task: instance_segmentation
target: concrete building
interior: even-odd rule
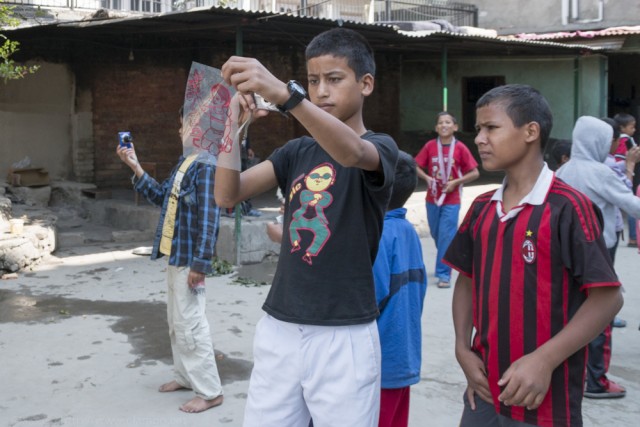
[[[597,101],[601,104],[599,116],[607,115],[612,116],[617,113],[626,112],[640,118],[640,79],[637,72],[640,67],[640,3],[636,0],[542,0],[534,2],[515,1],[511,2],[498,2],[490,0],[462,0],[463,3],[472,4],[478,8],[478,23],[481,27],[494,29],[501,35],[511,39],[541,40],[572,44],[582,44],[606,49],[606,59],[595,65],[601,68],[600,94]],[[580,90],[583,99],[581,103],[596,101]],[[585,80],[580,76],[578,86],[584,87]]]
[[[621,26],[637,25],[640,14],[640,2],[633,0],[538,0],[534,2],[521,0],[511,1],[479,0],[457,0],[461,3],[470,4],[478,8],[478,26],[497,30],[500,35],[526,32],[545,33],[563,31],[587,30]]]

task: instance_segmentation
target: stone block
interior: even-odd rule
[[[136,206],[131,202],[113,199],[104,201],[100,200],[84,200],[82,204],[83,208],[87,211],[92,222],[122,230],[139,230],[143,231],[150,230],[155,231],[159,220],[160,213],[160,209],[154,206],[148,205],[144,205]]]
[[[15,197],[22,201],[25,205],[29,206],[48,207],[51,196],[51,186],[44,186],[42,187],[10,187],[9,190]]]
[[[67,181],[53,181],[51,184],[51,193],[50,206],[80,206],[82,200],[87,197],[83,195],[83,191],[97,188],[94,184],[90,184]]]
[[[268,256],[279,253],[280,245],[273,242],[269,239],[266,233],[266,224],[271,220],[267,219],[253,219],[251,220],[243,219],[241,226],[241,236],[239,242],[239,251],[238,248],[235,230],[235,220],[228,218],[221,218],[219,235],[216,249],[218,257],[231,263],[237,265],[258,263],[261,262]]]
[[[0,195],[0,221],[5,220],[3,221],[7,221],[11,218],[12,206],[11,200],[6,197],[4,197]]]
[[[34,167],[17,169],[10,168],[8,176],[8,181],[15,186],[23,186],[30,187],[45,186],[50,183],[49,174],[44,168]]]
[[[67,248],[76,246],[80,246],[85,244],[85,237],[83,232],[79,231],[70,231],[66,232],[59,232],[57,236],[57,244],[58,248]]]
[[[6,270],[12,272],[14,272],[33,264],[42,257],[42,254],[33,241],[25,236],[18,236],[13,238],[0,241],[0,270]]]

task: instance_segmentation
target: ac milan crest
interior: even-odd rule
[[[535,262],[537,253],[536,252],[536,248],[534,242],[528,238],[524,240],[522,247],[522,254],[524,261],[528,264],[532,264]]]

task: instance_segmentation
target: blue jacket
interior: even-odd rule
[[[382,388],[403,388],[419,382],[421,363],[421,319],[427,284],[426,270],[424,265],[420,240],[411,223],[406,220],[406,209],[400,208],[386,212],[380,245],[373,269],[376,291],[376,298],[380,312],[377,322],[380,336],[382,355]]]

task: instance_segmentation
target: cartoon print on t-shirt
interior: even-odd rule
[[[301,259],[312,266],[312,258],[318,255],[330,237],[329,222],[323,211],[333,202],[333,197],[327,190],[335,181],[335,170],[331,164],[325,163],[314,168],[304,179],[306,188],[300,192],[300,208],[293,212],[289,230],[290,239],[292,246],[291,253],[301,250],[302,238],[298,230],[306,230],[312,232],[313,238]],[[305,232],[304,236],[309,235]]]
[[[434,198],[438,197],[444,186],[446,170],[440,170],[438,163],[438,157],[434,156],[431,160],[431,177],[434,178],[433,185],[429,188]],[[447,182],[453,180],[453,171],[456,165],[455,159],[451,159],[452,164],[451,169]],[[446,168],[448,164],[449,159],[444,157],[443,162]]]
[[[435,178],[440,182],[444,181],[444,174],[447,172],[440,171],[438,164],[438,157],[433,156],[432,161],[432,171],[431,176]],[[452,159],[452,163],[450,176],[448,177],[449,181],[453,179],[453,170],[455,169],[456,165],[455,159]],[[448,160],[446,157],[443,162],[445,167],[448,165]]]

